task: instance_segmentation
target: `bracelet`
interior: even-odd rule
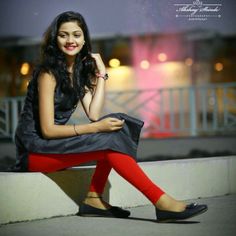
[[[96,74],[97,78],[101,78],[105,80],[108,80],[109,76],[106,72],[104,75],[102,75],[98,73]]]
[[[79,136],[79,134],[76,130],[75,124],[73,125],[76,136]]]

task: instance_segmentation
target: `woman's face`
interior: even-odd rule
[[[57,43],[59,48],[66,56],[73,57],[77,55],[80,51],[82,48],[84,44],[84,35],[82,29],[79,27],[77,22],[68,22],[61,24],[61,25],[58,31],[57,39]]]

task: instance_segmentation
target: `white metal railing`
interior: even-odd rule
[[[112,92],[107,93],[105,108],[105,113],[122,112],[146,121],[142,132],[141,137],[154,137],[158,138],[162,137],[189,136],[203,135],[226,134],[236,134],[236,83],[221,83],[219,84],[211,84],[203,86],[198,86],[174,88],[170,88],[143,90]],[[17,124],[18,116],[23,106],[24,97],[17,97],[13,98],[5,98],[0,100],[0,138],[7,137],[12,137]],[[78,116],[82,122],[87,121],[84,114],[78,109],[69,121],[78,123]]]
[[[236,134],[236,83],[221,83],[219,84],[211,84],[203,86],[198,86],[175,88],[153,89],[149,90],[131,91],[111,93],[108,94],[106,109],[107,113],[119,111],[124,112],[141,119],[145,121],[145,125],[142,133],[142,137],[148,137],[181,136],[211,135],[218,134]]]

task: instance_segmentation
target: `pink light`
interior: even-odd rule
[[[150,37],[145,38],[145,40],[141,38],[134,37],[132,43],[132,55],[133,67],[135,71],[136,78],[136,85],[138,89],[145,90],[163,88],[165,87],[168,81],[164,78],[168,78],[168,74],[176,68],[172,64],[166,63],[157,63],[160,62],[166,62],[172,58],[175,58],[176,54],[181,53],[181,48],[180,43],[177,38],[173,38],[169,41],[163,40],[161,39],[154,41],[154,39]],[[147,122],[144,124],[149,124],[158,125],[159,119],[160,107],[160,103],[161,99],[165,99],[165,95],[161,94],[157,94],[155,97],[151,98],[152,95],[156,93],[156,91],[151,92],[145,92],[141,94],[137,99],[141,102],[145,102],[145,110],[140,107],[139,112],[140,118]],[[168,114],[165,114],[165,127],[168,127],[169,123]],[[157,135],[152,133],[152,130],[150,130],[144,135],[151,136]],[[170,136],[173,135],[169,133],[165,136]],[[159,136],[164,134],[157,133]],[[156,113],[151,112],[156,110]]]

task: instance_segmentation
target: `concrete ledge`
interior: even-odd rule
[[[94,168],[81,167],[46,175],[39,173],[0,173],[0,224],[14,222],[48,218],[58,216],[75,215],[78,211],[78,205],[84,197],[87,191],[92,173]],[[187,199],[218,196],[227,194],[236,193],[236,156],[230,156],[226,157],[206,158],[197,159],[177,160],[155,162],[150,162],[140,163],[141,167],[152,180],[170,194],[179,199]],[[104,198],[114,205],[119,205],[125,207],[131,207],[150,204],[148,200],[132,186],[129,184],[114,171],[111,171],[104,195]]]
[[[78,211],[78,204],[71,199],[79,199],[83,197],[82,193],[86,190],[81,191],[81,187],[89,180],[82,182],[85,178],[88,179],[88,176],[91,175],[91,169],[83,169],[79,171],[72,171],[70,170],[51,174],[47,176],[41,173],[0,173],[0,224],[23,221],[47,218],[58,216],[75,215]],[[68,178],[63,178],[66,174]]]
[[[176,198],[183,200],[210,197],[219,196],[236,193],[236,156],[230,156],[226,157],[218,157],[194,159],[176,160],[156,162],[147,162],[141,163],[141,167],[149,177],[165,191]],[[149,204],[151,203],[139,192],[113,171],[112,171],[109,177],[109,182],[111,186],[109,195],[109,199],[112,204],[121,205],[125,207],[132,207]]]

